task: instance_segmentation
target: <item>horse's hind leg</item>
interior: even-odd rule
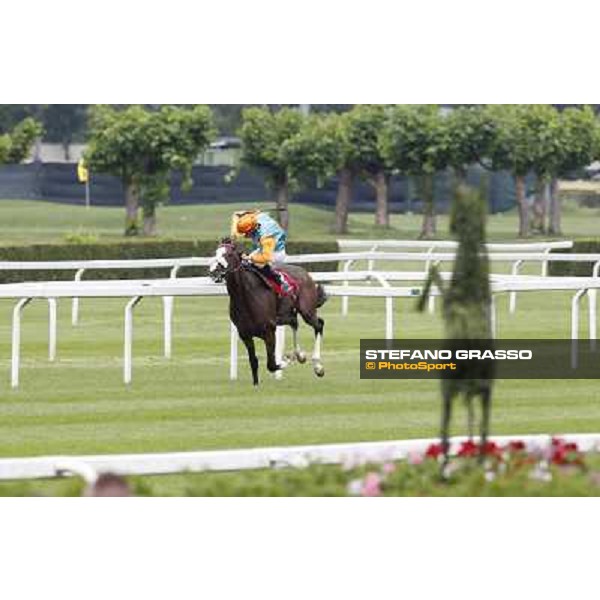
[[[302,349],[299,340],[299,325],[298,321],[297,316],[294,316],[290,324],[293,334],[293,344],[294,348],[293,355],[299,364],[305,364],[307,360],[306,353]]]
[[[258,386],[259,384],[259,378],[258,374],[259,366],[259,362],[256,354],[256,350],[254,341],[252,337],[246,338],[241,338],[246,347],[252,372],[253,380],[253,385]]]
[[[312,357],[313,367],[314,372],[317,377],[324,377],[325,371],[322,361],[321,355],[322,347],[322,342],[325,324],[323,320],[318,317],[316,313],[309,314],[301,313],[303,318],[315,331],[315,344]]]

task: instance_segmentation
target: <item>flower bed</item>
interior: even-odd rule
[[[555,438],[549,446],[529,449],[524,442],[516,440],[501,446],[491,441],[486,446],[484,463],[480,464],[478,446],[472,442],[463,442],[449,464],[445,481],[440,477],[441,445],[433,445],[424,452],[411,455],[407,460],[373,465],[350,464],[340,467],[314,465],[306,469],[239,473],[234,475],[202,475],[190,476],[184,494],[192,496],[341,496],[368,497],[429,496],[600,496],[600,455],[596,453],[583,454],[576,445]],[[154,495],[153,480],[145,479],[139,491]]]
[[[224,473],[189,474],[171,477],[142,477],[130,479],[136,494],[144,496],[161,496],[166,495],[208,497],[306,497],[491,496],[600,496],[600,453],[583,453],[576,444],[557,438],[547,445],[528,448],[524,442],[515,440],[501,446],[493,442],[486,444],[484,463],[480,464],[478,446],[472,442],[463,442],[456,450],[448,465],[446,481],[441,478],[442,447],[435,443],[423,452],[411,454],[405,461],[364,464],[354,461],[340,467],[316,465],[303,469],[289,469]],[[81,495],[83,486],[77,479],[42,483],[38,482],[0,484],[0,495]]]

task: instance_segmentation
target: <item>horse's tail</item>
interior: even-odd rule
[[[317,302],[316,307],[317,309],[323,307],[328,300],[329,299],[324,287],[320,284],[318,284],[317,287]]]

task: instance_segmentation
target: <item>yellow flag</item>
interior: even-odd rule
[[[89,172],[87,168],[83,159],[81,159],[78,164],[77,170],[77,174],[79,182],[83,184],[87,183],[89,179]]]

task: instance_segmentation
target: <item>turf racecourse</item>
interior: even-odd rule
[[[162,359],[161,303],[146,299],[135,312],[134,383],[127,389],[122,383],[122,341],[124,300],[82,301],[80,327],[70,327],[70,302],[60,302],[58,360],[54,365],[47,362],[47,306],[40,302],[27,307],[23,323],[22,386],[17,392],[9,388],[11,302],[0,301],[0,457],[64,454],[159,452],[431,437],[438,433],[439,389],[435,382],[371,382],[358,379],[359,339],[382,336],[384,328],[384,300],[352,300],[349,318],[341,318],[339,300],[330,301],[323,313],[327,323],[324,351],[326,379],[316,380],[309,366],[291,368],[282,382],[276,382],[263,370],[263,386],[253,390],[245,361],[241,359],[240,382],[228,382],[229,335],[226,300],[204,298],[177,300],[173,360]],[[496,388],[492,425],[494,434],[600,432],[600,384],[596,381],[500,381]],[[106,230],[90,228],[81,210],[29,203],[18,205],[0,202],[0,228],[4,236],[2,244],[60,240],[65,234],[83,228],[109,238],[120,222],[121,211],[98,212],[106,222]],[[509,317],[506,297],[499,301],[500,336],[507,338],[564,338],[570,335],[570,295],[559,293],[520,294],[517,315]],[[401,300],[396,306],[397,336],[435,338],[441,334],[441,316],[417,315],[413,300]],[[187,224],[180,235],[205,238],[209,227],[214,238],[217,221],[224,223],[231,207],[193,208]],[[598,210],[566,214],[565,229],[567,238],[597,234]],[[328,230],[331,214],[315,209],[297,211],[298,238]],[[491,218],[490,239],[506,240],[515,228],[514,215]],[[391,237],[415,237],[419,217],[395,218]],[[359,237],[375,237],[370,215],[353,216],[352,224]],[[185,216],[180,208],[160,212],[167,230]],[[454,433],[464,433],[464,408],[457,406]],[[164,478],[164,493],[176,490],[181,478]],[[586,318],[582,318],[581,337],[587,337]],[[303,329],[303,341],[310,342],[307,328]],[[213,215],[207,223],[201,219],[208,214]]]
[[[228,382],[228,328],[225,303],[219,300],[179,300],[176,307],[175,356],[171,362],[161,358],[160,303],[151,300],[140,306],[136,318],[134,382],[128,389],[121,382],[122,326],[122,301],[83,301],[82,324],[74,330],[69,323],[69,303],[63,302],[59,310],[59,360],[50,366],[46,358],[46,307],[41,303],[30,307],[24,320],[22,386],[17,392],[9,390],[9,373],[10,305],[3,301],[0,314],[0,373],[0,456],[171,451],[431,437],[437,433],[439,405],[438,385],[430,382],[361,382],[358,372],[358,339],[380,334],[383,328],[383,301],[353,301],[349,318],[341,319],[338,301],[332,301],[323,313],[328,323],[324,356],[327,373],[325,380],[314,379],[309,366],[292,368],[281,383],[264,373],[262,387],[253,389],[245,362],[241,363],[241,381]],[[600,430],[600,387],[596,381],[505,381],[498,384],[495,400],[493,431],[498,434],[531,433],[592,432]],[[521,297],[517,316],[509,318],[504,300],[499,303],[501,331],[504,337],[565,337],[569,327],[569,298],[563,294],[530,295]],[[407,337],[436,337],[440,331],[440,316],[416,315],[412,301],[404,301],[397,308],[398,334]],[[456,418],[456,432],[464,432],[464,419]]]

